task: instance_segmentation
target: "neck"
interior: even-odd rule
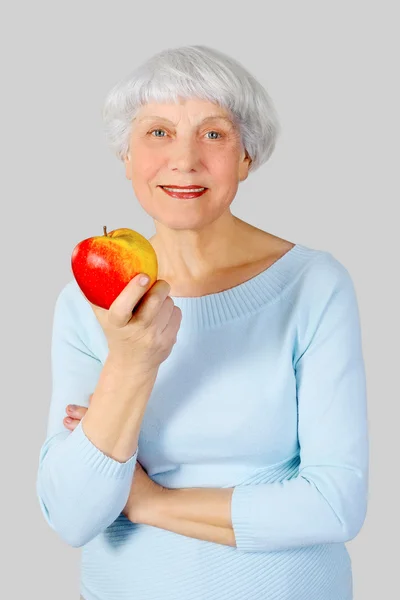
[[[149,240],[157,255],[159,270],[159,278],[165,279],[169,282],[181,283],[190,281],[194,282],[203,280],[211,275],[228,268],[234,268],[259,258],[259,252],[255,245],[256,232],[261,232],[265,242],[266,232],[257,229],[234,216],[230,212],[202,229],[196,230],[171,229],[161,224],[156,221],[156,234]]]

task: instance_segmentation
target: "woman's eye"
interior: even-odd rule
[[[156,129],[151,131],[150,130],[150,134],[154,134],[155,132],[159,132],[166,133],[165,130],[160,129]],[[216,136],[222,137],[220,133],[215,131],[210,131],[205,135],[212,134],[216,134]],[[163,135],[160,136],[156,135],[152,137],[166,137]],[[211,139],[220,139],[217,137],[211,137],[213,138],[208,138]]]
[[[150,132],[152,134],[155,132],[164,132],[165,134],[165,131],[161,129],[156,129]],[[163,136],[153,136],[156,137],[165,137]]]
[[[221,134],[219,132],[213,131],[210,131],[206,133],[209,133],[216,134],[221,137]],[[215,137],[213,138],[210,139],[219,139]]]

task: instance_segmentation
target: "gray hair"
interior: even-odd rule
[[[270,158],[281,130],[276,110],[269,95],[263,86],[237,61],[218,50],[202,45],[193,45],[167,49],[153,56],[114,86],[106,96],[102,113],[106,137],[114,153],[122,160],[129,155],[129,148],[132,120],[141,106],[150,102],[179,102],[179,97],[190,98],[196,97],[216,103],[226,110],[239,129],[242,145],[251,159],[249,171],[254,171]]]

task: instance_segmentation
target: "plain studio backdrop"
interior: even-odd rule
[[[57,295],[72,277],[70,259],[73,248],[80,240],[120,227],[129,227],[149,237],[155,233],[152,219],[141,209],[121,164],[108,148],[102,131],[101,110],[106,93],[119,80],[153,54],[170,46],[201,44],[212,46],[239,60],[268,89],[278,112],[283,130],[271,159],[241,185],[230,209],[235,215],[262,229],[296,243],[331,252],[350,272],[358,294],[367,377],[371,451],[369,511],[362,531],[347,545],[352,560],[355,600],[398,596],[398,428],[399,250],[397,238],[399,199],[399,68],[398,3],[350,1],[254,2],[202,2],[173,2],[16,2],[3,6],[1,22],[1,133],[2,279],[1,283],[2,349],[2,527],[3,551],[1,597],[9,599],[71,600],[79,598],[79,564],[81,550],[67,546],[45,522],[36,497],[35,484],[40,446],[44,442],[51,391],[50,348],[53,311]]]

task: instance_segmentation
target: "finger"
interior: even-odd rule
[[[153,322],[161,332],[175,330],[178,326],[178,322],[180,323],[182,316],[182,312],[180,308],[175,305],[171,297],[167,296],[160,310],[153,321]]]
[[[65,426],[68,430],[74,430],[79,423],[80,423],[80,419],[75,419],[68,417],[66,417],[63,421],[63,422]]]
[[[103,308],[99,306],[94,304],[87,300],[96,316],[97,318],[101,317],[101,315],[106,315],[104,314],[108,313],[108,310]]]
[[[95,316],[95,317],[104,331],[107,325],[108,319],[108,310],[103,308],[88,301]]]
[[[87,408],[87,407],[82,406],[70,405],[67,407],[67,411],[68,415],[76,419],[81,419],[86,413],[88,409]]]
[[[87,411],[87,407],[81,407],[78,405],[70,404],[69,406],[68,404],[66,410],[67,414],[72,414],[80,408],[86,409],[84,410]],[[90,405],[90,402],[94,394],[92,393],[89,397],[88,401]]]
[[[140,273],[131,279],[122,291],[110,306],[108,318],[110,324],[118,328],[124,327],[131,319],[133,310],[147,291],[149,288],[150,281],[143,286],[139,282],[142,275],[146,273]],[[160,282],[156,282],[152,287],[153,288]]]
[[[135,308],[134,313],[137,319],[141,321],[142,324],[145,328],[154,322],[160,315],[160,313],[166,313],[166,322],[167,322],[174,303],[172,299],[169,295],[171,288],[170,284],[166,280],[158,279],[146,295],[146,299]]]

